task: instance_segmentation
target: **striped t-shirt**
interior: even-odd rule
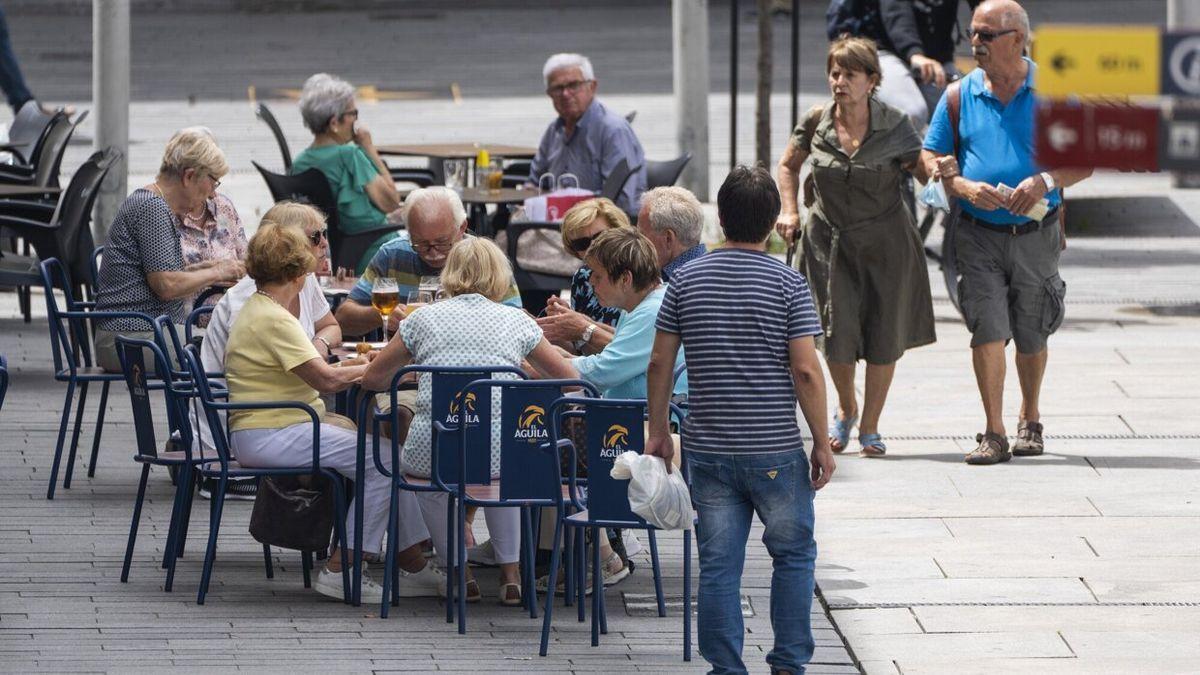
[[[730,454],[783,452],[803,449],[796,413],[796,399],[789,364],[789,340],[822,333],[806,279],[801,274],[762,252],[728,248],[716,250],[675,271],[659,313],[656,329],[680,335],[686,357],[689,380],[689,414],[683,425],[683,439],[688,451]]]

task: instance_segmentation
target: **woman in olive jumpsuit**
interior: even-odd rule
[[[924,182],[924,169],[917,159],[922,143],[906,114],[877,100],[873,94],[881,79],[875,43],[861,38],[846,38],[831,44],[826,65],[834,100],[811,109],[794,131],[779,167],[779,182],[784,204],[776,229],[790,242],[799,229],[799,268],[808,279],[824,326],[822,348],[840,401],[831,426],[830,440],[833,452],[842,452],[860,415],[854,387],[856,361],[866,360],[866,386],[859,432],[860,452],[865,456],[882,456],[887,450],[877,426],[897,362],[906,349],[936,341],[928,276],[921,242],[913,217],[902,198],[904,173],[910,172]],[[806,222],[800,229],[797,199],[799,171],[805,160],[811,160],[812,184],[804,190],[813,197]]]

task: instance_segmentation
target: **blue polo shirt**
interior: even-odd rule
[[[1025,82],[1006,106],[985,87],[983,69],[976,68],[961,82],[959,127],[960,147],[957,157],[961,173],[965,178],[995,186],[1000,183],[1015,188],[1025,179],[1046,170],[1035,161],[1035,118],[1037,102],[1034,87],[1036,64],[1026,57],[1029,68]],[[954,153],[954,142],[946,97],[944,93],[936,109],[924,142],[925,150],[944,154]],[[975,207],[960,198],[959,203],[965,211],[982,220],[1001,225],[1022,223],[1028,220],[1005,209],[986,211]],[[1047,194],[1051,209],[1061,202],[1060,190],[1056,189]]]

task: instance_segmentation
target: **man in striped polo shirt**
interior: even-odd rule
[[[738,166],[729,175],[718,193],[718,213],[728,244],[684,266],[674,274],[660,310],[648,374],[649,432],[644,453],[670,460],[674,452],[667,425],[673,361],[682,343],[687,355],[691,410],[681,430],[691,472],[693,501],[697,511],[700,570],[698,605],[698,639],[700,651],[716,673],[747,673],[741,657],[744,631],[740,601],[740,584],[752,516],[757,512],[765,527],[763,541],[774,561],[770,614],[776,643],[766,659],[773,673],[802,673],[815,648],[810,623],[815,557],[813,496],[831,477],[836,465],[828,443],[824,378],[813,341],[822,329],[804,276],[766,254],[766,243],[780,208],[780,195],[766,169]],[[811,465],[805,456],[796,414],[797,400],[814,440]]]

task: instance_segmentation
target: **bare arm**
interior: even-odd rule
[[[410,363],[413,356],[398,333],[388,343],[375,359],[369,365],[363,379],[363,386],[372,391],[384,391],[388,390],[395,375],[399,370]]]
[[[314,358],[296,367],[291,371],[299,377],[307,384],[323,394],[332,394],[346,389],[360,381],[367,367],[366,365],[339,366],[330,365],[320,358]]]
[[[616,329],[606,324],[593,321],[590,317],[570,309],[564,302],[552,296],[547,306],[547,315],[536,319],[546,338],[553,344],[565,347],[572,347],[571,343],[581,338],[588,325],[595,323],[596,327],[583,350],[588,353],[598,353],[612,341]]]
[[[550,379],[579,379],[579,374],[569,360],[563,357],[553,345],[543,337],[538,344],[527,356],[528,361],[543,378]]]
[[[314,333],[313,344],[318,349],[318,353],[329,356],[329,349],[339,346],[342,342],[342,336],[341,329],[332,312],[326,314],[314,324]],[[328,342],[328,349],[325,347]]]
[[[798,193],[800,184],[799,175],[803,164],[809,155],[796,144],[789,141],[777,167],[777,180],[781,198],[781,211],[776,223],[776,230],[785,240],[790,242],[794,237],[794,233],[800,222]]]
[[[357,122],[355,128],[354,139],[376,167],[378,174],[372,181],[365,186],[365,190],[372,203],[384,213],[389,213],[400,207],[400,196],[387,166],[382,159],[373,143],[373,139],[370,132],[364,124]]]
[[[678,334],[658,330],[656,334],[647,371],[647,398],[649,413],[649,427],[645,445],[644,454],[661,457],[664,459],[668,472],[672,472],[672,462],[675,446],[670,436],[669,419],[669,404],[674,383],[674,366],[682,340]]]
[[[941,179],[948,195],[963,199],[977,208],[987,211],[1005,208],[1007,201],[995,186],[963,178],[958,172],[957,163],[952,155],[923,150],[918,161],[924,166],[927,176]]]
[[[348,298],[338,306],[335,319],[344,335],[362,335],[382,326],[379,312],[372,305],[364,305]],[[402,306],[398,306],[392,315],[394,321],[390,319],[389,324],[389,329],[394,331],[395,323],[404,317]]]
[[[814,338],[810,336],[789,340],[789,364],[796,396],[813,439],[811,454],[811,476],[813,488],[818,490],[827,483],[836,468],[828,437],[825,380],[817,355]]]
[[[218,283],[234,283],[245,274],[244,264],[236,260],[221,260],[209,266],[188,271],[169,271],[151,272],[146,275],[147,286],[162,300],[172,300],[189,296]]]

